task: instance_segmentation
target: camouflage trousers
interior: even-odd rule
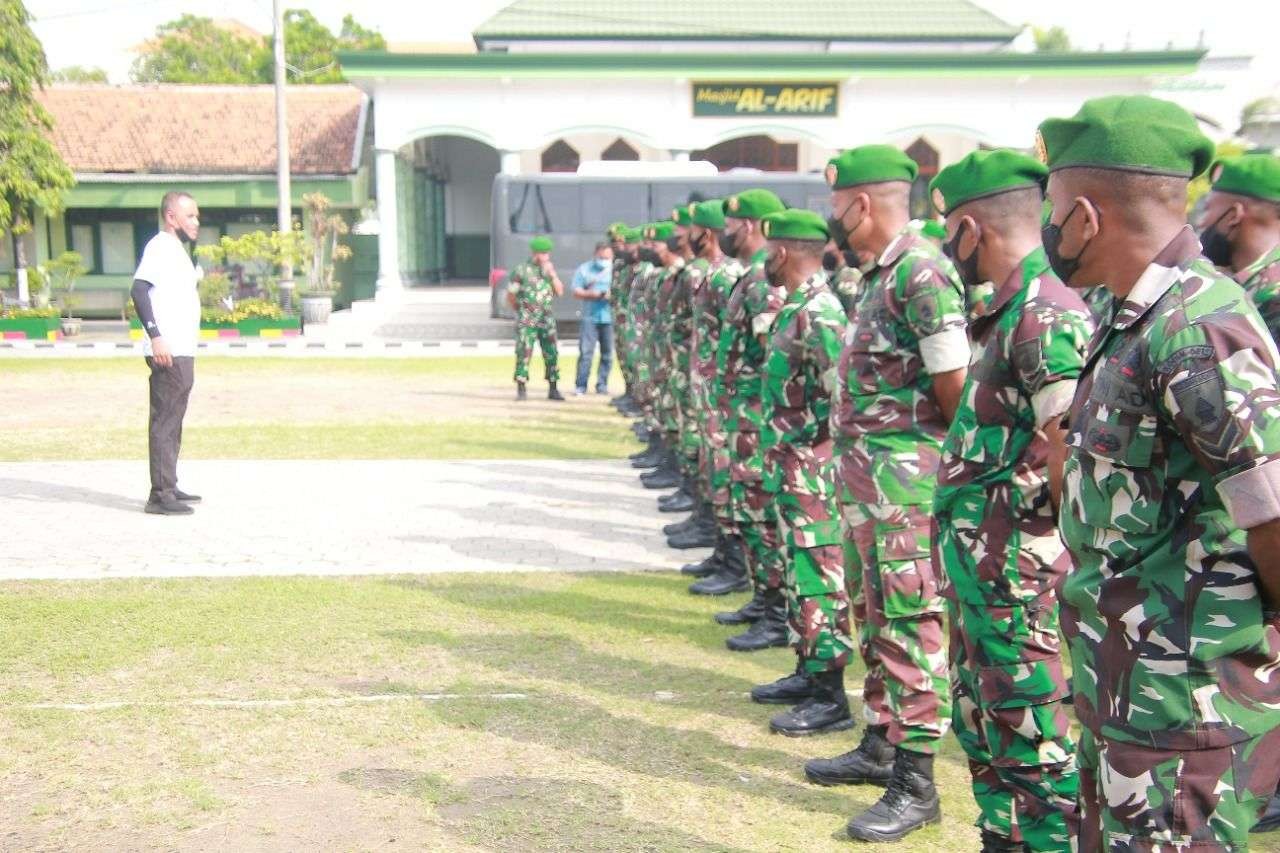
[[[759,432],[736,432],[726,434],[726,448],[729,464],[728,477],[729,505],[733,524],[743,538],[755,587],[761,591],[783,589],[786,556],[772,495],[763,486],[761,437]]]
[[[1280,725],[1265,734],[1228,745],[1192,750],[1162,749],[1100,737],[1086,729],[1081,736],[1080,779],[1082,813],[1079,850],[1112,853],[1231,853],[1249,850],[1248,833],[1275,788],[1280,771]]]
[[[712,412],[699,421],[704,425],[699,429],[697,419],[693,423],[692,436],[698,443],[698,478],[706,498],[712,506],[717,522],[726,535],[739,533],[732,511],[730,483],[731,458],[726,435],[719,427],[720,420],[718,414]]]
[[[787,595],[789,639],[809,673],[841,670],[847,665],[853,646],[850,618],[850,601],[846,584],[837,507],[826,472],[830,451],[806,447],[796,449],[784,446],[772,448],[767,452],[765,485],[774,495],[779,523],[779,534],[787,549],[782,584]]]
[[[556,383],[559,379],[558,350],[555,324],[547,326],[518,324],[516,330],[515,353],[516,360],[514,378],[517,382],[527,382],[529,378],[529,364],[536,343],[540,347],[545,368],[545,374],[547,381]]]
[[[953,729],[969,760],[973,793],[980,812],[977,825],[1012,841],[1024,843],[1029,851],[1070,851],[1079,829],[1077,798],[1079,781],[1069,720],[1062,701],[1066,691],[1060,655],[1014,663],[999,663],[1002,653],[1011,646],[1010,634],[1027,634],[1025,627],[992,617],[1004,608],[948,599]],[[1056,631],[1051,634],[1054,651],[1058,645]]]
[[[950,722],[951,706],[943,628],[943,603],[931,554],[931,516],[922,506],[847,504],[842,506],[842,531],[851,605],[858,630],[859,650],[867,670],[864,686],[864,712],[868,724],[887,726],[889,742],[915,752],[933,755]]]

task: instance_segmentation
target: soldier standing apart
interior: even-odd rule
[[[516,314],[516,364],[514,378],[517,384],[517,400],[527,399],[528,365],[535,343],[540,347],[549,384],[548,399],[558,401],[565,399],[557,390],[559,374],[555,316],[553,310],[554,298],[563,295],[564,288],[551,261],[550,254],[554,247],[552,241],[544,236],[539,236],[530,241],[531,259],[518,265],[510,275],[506,299]]]
[[[832,407],[835,465],[851,599],[859,631],[859,649],[867,668],[863,695],[868,726],[860,747],[834,759],[809,761],[805,775],[822,784],[887,784],[883,798],[847,824],[850,837],[866,841],[892,841],[941,818],[940,806],[933,780],[933,759],[951,718],[938,569],[931,558],[932,503],[943,437],[959,403],[969,357],[963,289],[952,265],[923,233],[924,224],[909,218],[909,194],[918,166],[900,150],[886,145],[869,145],[844,152],[829,162],[827,172],[839,235],[855,253],[876,259],[866,275],[840,360]]]
[[[1049,168],[1048,196],[1054,208],[1043,239],[1052,269],[1069,286],[1107,285],[1117,303],[1111,322],[1094,337],[1071,410],[1059,529],[1076,562],[1062,589],[1063,627],[1072,658],[1076,714],[1084,728],[1079,757],[1082,819],[1079,850],[1247,850],[1249,830],[1280,777],[1280,409],[1276,346],[1242,288],[1201,257],[1201,244],[1185,221],[1188,181],[1208,168],[1215,149],[1190,114],[1175,104],[1144,96],[1112,96],[1087,101],[1072,118],[1043,121],[1036,146]]]
[[[787,297],[774,323],[766,363],[762,410],[770,428],[764,455],[764,485],[774,497],[787,554],[784,584],[788,598],[789,632],[797,654],[796,673],[752,690],[752,700],[768,704],[798,704],[789,712],[775,716],[769,725],[774,732],[797,737],[853,727],[842,676],[853,644],[835,497],[828,473],[831,457],[829,430],[830,388],[848,318],[828,285],[821,257],[829,235],[825,221],[813,211],[793,209],[763,216],[760,225],[768,247],[766,270],[770,280],[787,291]]]
[[[1213,185],[1200,221],[1210,224],[1201,232],[1200,239],[1205,257],[1218,266],[1230,271],[1257,308],[1273,339],[1280,346],[1280,159],[1263,153],[1220,160],[1212,169]],[[1254,831],[1263,832],[1280,828],[1280,795],[1270,800]]]
[[[937,527],[936,550],[945,571],[954,730],[968,758],[985,853],[1069,851],[1079,830],[1075,749],[1064,704],[1068,689],[1062,666],[1056,590],[1071,565],[1055,524],[1066,432],[1059,423],[1071,404],[1093,330],[1089,308],[1052,273],[1040,241],[1042,188],[1049,172],[1039,161],[1011,150],[979,151],[942,170],[931,184],[935,206],[946,214],[948,242],[944,246],[965,287],[973,352],[960,402],[946,437],[933,507]]]
[[[197,285],[199,274],[188,250],[198,238],[199,212],[196,202],[187,193],[171,192],[164,195],[161,206],[162,229],[146,245],[130,291],[144,332],[143,351],[150,374],[148,443],[151,490],[144,510],[149,514],[174,515],[193,514],[192,504],[201,499],[177,488],[177,463],[181,443],[183,422],[194,380],[194,361],[199,337],[200,307]]]

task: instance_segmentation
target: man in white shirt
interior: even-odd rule
[[[194,245],[199,231],[199,212],[195,200],[187,193],[171,192],[164,196],[161,206],[162,230],[147,243],[134,278],[131,294],[145,333],[143,344],[145,360],[150,370],[149,447],[151,491],[144,511],[151,514],[184,515],[193,513],[191,505],[201,498],[178,490],[176,467],[181,441],[183,419],[194,380],[194,361],[199,335],[200,307],[197,285],[199,275],[187,245]]]

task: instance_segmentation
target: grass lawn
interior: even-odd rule
[[[511,376],[513,357],[508,355],[467,358],[365,359],[200,358],[183,438],[183,458],[408,458],[441,459],[619,458],[635,448],[625,423],[595,395],[554,403],[545,400],[545,382],[533,380],[528,402],[516,404]],[[145,364],[137,357],[101,359],[6,359],[0,362],[0,461],[47,459],[142,459],[146,457],[147,380]],[[569,377],[574,361],[562,361],[562,374]],[[572,378],[562,383],[572,392]]]

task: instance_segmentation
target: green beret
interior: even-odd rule
[[[748,189],[726,198],[723,202],[723,212],[725,216],[744,219],[761,219],[766,215],[787,209],[785,204],[774,192],[764,189]]]
[[[675,225],[685,227],[691,224],[691,219],[690,210],[693,205],[682,205],[673,209],[671,215],[671,219]]]
[[[626,223],[619,221],[609,224],[605,234],[611,239],[620,239],[627,229]]]
[[[622,233],[622,238],[626,244],[632,244],[640,242],[643,238],[642,227],[627,227]]]
[[[645,229],[644,239],[648,240],[654,240],[664,242],[675,235],[675,223],[671,221],[667,220],[648,224]]]
[[[1047,180],[1048,169],[1036,159],[1010,149],[984,150],[974,151],[956,163],[943,168],[930,183],[932,199],[939,212],[947,214],[964,203],[1018,189],[1043,186]]]
[[[725,225],[724,212],[724,202],[719,199],[713,199],[688,206],[692,224],[705,228],[716,229],[723,229]]]
[[[1280,202],[1280,158],[1265,153],[1251,153],[1246,155],[1219,159],[1211,168],[1212,190],[1257,198],[1273,202]]]
[[[831,239],[825,218],[812,211],[797,208],[784,210],[766,215],[761,221],[763,237],[770,239],[804,240],[825,242]]]
[[[532,239],[529,244],[530,253],[546,253],[551,252],[554,248],[554,244],[550,238],[543,236],[539,236]]]
[[[1036,138],[1036,153],[1051,171],[1072,167],[1092,167],[1191,178],[1205,172],[1214,157],[1215,146],[1199,129],[1196,119],[1187,110],[1171,102],[1143,95],[1100,97],[1086,101],[1072,118],[1050,118],[1041,123]]]
[[[828,161],[825,174],[828,185],[833,189],[839,189],[866,184],[888,182],[913,182],[918,174],[918,165],[901,150],[893,146],[882,144],[871,144],[847,150]]]

